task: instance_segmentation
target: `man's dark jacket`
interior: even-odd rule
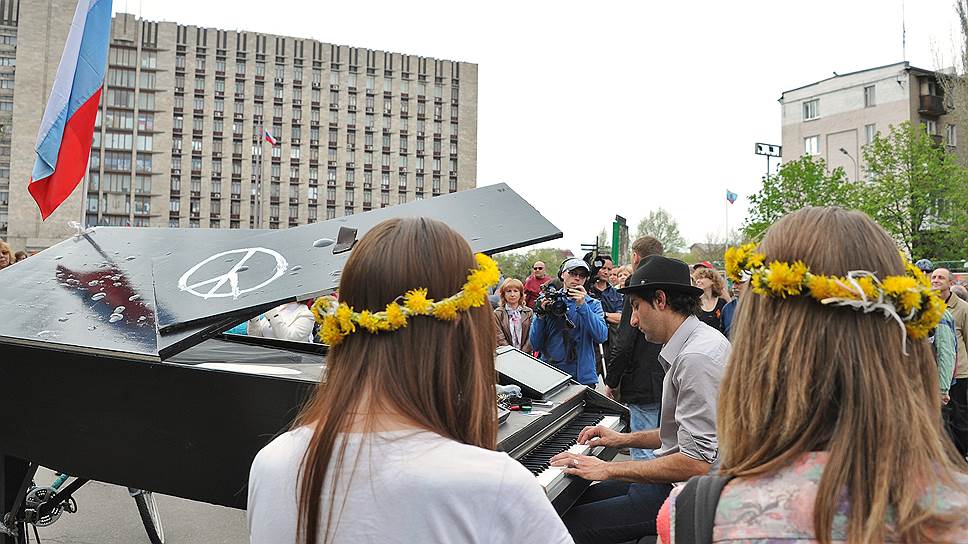
[[[613,337],[610,348],[610,356],[607,363],[605,384],[613,389],[620,388],[621,402],[629,404],[647,404],[661,402],[664,372],[658,360],[662,345],[648,342],[639,329],[630,325],[631,309],[630,297],[626,296],[617,333]]]

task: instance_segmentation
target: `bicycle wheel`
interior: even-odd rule
[[[165,540],[164,536],[164,532],[156,500],[152,492],[146,491],[142,491],[134,496],[139,512],[149,540],[153,544],[164,544]]]

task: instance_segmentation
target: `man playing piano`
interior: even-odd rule
[[[718,445],[715,426],[717,393],[729,353],[729,343],[720,332],[699,321],[695,316],[701,290],[691,285],[688,264],[661,256],[652,256],[645,259],[621,291],[632,299],[631,325],[640,329],[648,341],[661,344],[660,361],[665,370],[659,429],[623,434],[601,427],[585,427],[577,442],[613,447],[632,447],[656,449],[656,459],[608,463],[595,457],[563,453],[552,458],[552,465],[565,467],[563,472],[601,483],[591,487],[563,518],[576,543],[624,542],[655,533],[656,515],[675,482],[683,482],[695,475],[705,474],[717,459]]]

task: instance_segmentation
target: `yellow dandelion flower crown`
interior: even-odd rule
[[[866,271],[851,271],[845,276],[831,276],[812,273],[802,261],[791,263],[773,261],[767,264],[764,255],[755,251],[756,244],[751,243],[742,246],[729,248],[725,254],[726,273],[731,280],[742,282],[749,281],[751,290],[756,294],[781,298],[796,296],[809,296],[821,304],[848,307],[867,313],[879,312],[895,320],[911,339],[923,339],[939,323],[946,309],[945,304],[924,273],[903,256],[907,273],[903,276],[889,276],[880,281],[874,273]]]
[[[332,347],[339,344],[345,337],[361,329],[371,333],[394,331],[407,326],[408,319],[414,316],[429,316],[446,321],[455,320],[459,312],[484,305],[487,301],[488,289],[500,281],[500,273],[497,263],[488,256],[479,253],[474,256],[478,267],[470,270],[467,279],[460,292],[438,301],[428,298],[428,290],[424,288],[412,289],[388,304],[384,311],[372,312],[366,310],[358,312],[344,302],[337,303],[333,297],[319,297],[310,308],[316,320],[321,326],[319,335],[322,342]]]

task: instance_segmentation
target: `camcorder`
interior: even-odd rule
[[[575,328],[574,324],[567,316],[567,301],[569,297],[567,289],[563,287],[559,288],[553,282],[549,282],[542,287],[541,293],[536,300],[534,310],[536,314],[560,317],[564,317],[567,328]],[[546,306],[543,302],[548,301]]]

